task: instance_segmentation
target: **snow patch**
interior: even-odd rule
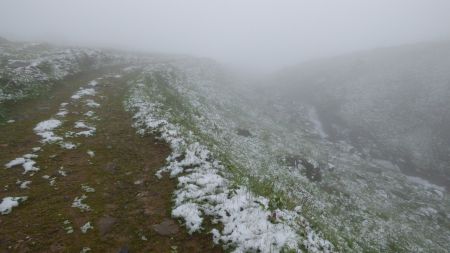
[[[43,143],[50,143],[63,140],[62,139],[62,137],[57,136],[51,131],[53,130],[60,126],[63,123],[59,120],[55,119],[48,119],[50,120],[43,121],[37,124],[37,125],[34,129],[35,133],[40,136],[41,136],[42,140],[40,141]]]
[[[95,134],[96,128],[92,126],[90,126],[86,124],[82,121],[79,121],[75,122],[75,128],[88,129],[88,130],[75,133],[76,136],[86,136],[84,137],[93,136]]]
[[[85,184],[82,185],[82,190],[87,193],[91,193],[95,192],[95,189]]]
[[[63,109],[62,110],[58,110],[60,111],[55,115],[61,117],[65,117],[68,113],[68,111]]]
[[[22,181],[18,180],[16,183],[21,189],[25,189],[29,188],[29,183],[30,185],[32,181]]]
[[[90,150],[88,150],[87,153],[92,159],[95,155],[94,151]]]
[[[11,213],[11,212],[13,208],[18,206],[18,205],[26,200],[27,200],[28,197],[24,196],[22,197],[5,197],[0,204],[0,214],[5,215]]]
[[[94,80],[90,81],[88,84],[89,86],[93,86],[94,87],[98,85],[98,81]]]
[[[22,157],[18,158],[17,158],[11,161],[6,164],[5,165],[6,168],[11,168],[15,166],[20,165],[26,162],[26,159]]]
[[[84,116],[90,117],[94,116],[95,113],[93,111],[89,111],[83,114],[86,115]]]
[[[43,148],[39,147],[34,147],[33,149],[32,147],[32,152],[37,152],[41,150]]]
[[[22,166],[24,170],[24,174],[29,173],[27,172],[39,171],[39,168],[34,166],[37,163],[31,158],[35,158],[38,157],[37,155],[33,154],[25,154],[24,156],[17,158],[5,164],[5,167],[9,169],[10,168],[20,165],[22,165]]]
[[[82,227],[81,225],[80,229],[83,234],[87,233],[87,231],[94,228],[91,224],[92,223],[89,222],[85,223]]]
[[[60,144],[61,147],[65,149],[70,149],[68,150],[75,149],[77,146],[76,145],[70,142],[64,142]]]
[[[93,96],[97,93],[96,92],[93,88],[80,88],[80,90],[75,93],[75,94],[71,96],[72,99],[77,100],[81,98],[81,97],[88,96]]]
[[[89,107],[93,108],[97,108],[100,107],[100,104],[95,102],[95,101],[91,99],[87,99],[86,101],[86,105]]]
[[[91,210],[90,206],[84,203],[82,203],[86,198],[87,200],[87,196],[83,194],[82,196],[78,197],[75,198],[72,204],[72,207],[80,209],[82,212],[89,211]]]

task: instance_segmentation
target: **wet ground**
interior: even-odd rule
[[[221,252],[220,247],[213,245],[211,235],[203,234],[189,235],[170,214],[172,194],[177,183],[167,177],[158,180],[154,175],[157,170],[164,165],[165,159],[170,153],[170,148],[150,135],[143,136],[137,135],[132,127],[131,115],[123,110],[123,99],[126,94],[126,77],[107,74],[110,71],[83,74],[62,82],[47,96],[6,105],[8,119],[16,121],[0,125],[0,166],[6,164],[12,160],[27,154],[35,154],[39,157],[33,158],[39,171],[25,173],[21,165],[0,169],[0,201],[6,197],[28,196],[26,200],[8,214],[0,216],[0,252]],[[32,130],[38,123],[52,118],[59,119],[63,124],[54,130],[55,134],[64,138],[64,142],[76,144],[76,148],[68,149],[61,147],[61,142],[45,144],[41,143],[41,138]],[[95,79],[99,83],[94,87],[97,95],[74,99],[70,97],[81,87],[89,87],[88,82]],[[77,136],[76,133],[86,129],[74,127],[76,122],[83,122],[89,126],[95,127],[95,134],[91,136]],[[66,116],[56,116],[59,110],[68,111]],[[88,106],[89,99],[101,106]],[[41,147],[40,151],[31,151],[36,147]],[[69,103],[62,107],[63,102]],[[24,185],[27,180],[32,182]]]

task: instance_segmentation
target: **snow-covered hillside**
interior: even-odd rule
[[[391,162],[380,159],[369,159],[348,143],[344,141],[334,143],[329,141],[313,108],[300,99],[293,101],[274,96],[270,96],[258,86],[241,85],[238,80],[226,78],[227,74],[215,62],[192,59],[173,59],[162,64],[152,64],[137,72],[140,76],[131,82],[137,90],[132,93],[128,106],[137,110],[136,118],[139,126],[159,132],[173,145],[174,153],[168,160],[168,167],[164,169],[179,179],[179,188],[176,192],[173,215],[185,219],[188,228],[194,231],[204,215],[211,215],[214,221],[223,223],[224,231],[215,231],[217,238],[230,238],[229,246],[249,250],[252,243],[246,236],[226,237],[242,233],[232,229],[228,230],[229,222],[221,213],[241,218],[249,212],[242,207],[240,216],[226,209],[237,210],[222,196],[219,201],[215,194],[223,195],[234,185],[239,186],[237,192],[228,196],[232,199],[245,191],[250,199],[259,196],[265,197],[261,209],[272,212],[276,219],[270,221],[287,225],[298,233],[297,243],[300,248],[309,248],[311,252],[322,251],[330,240],[333,250],[344,252],[378,251],[399,252],[445,252],[449,246],[450,200],[444,189],[419,178],[406,176]],[[278,213],[297,213],[302,219],[294,220],[283,215],[278,220]],[[236,226],[237,230],[251,231],[258,223],[248,223],[243,227]],[[268,226],[266,232],[261,234],[272,239],[277,232]],[[309,239],[316,238],[319,233],[321,240],[311,243]],[[284,245],[277,240],[271,245]],[[192,217],[187,210],[195,210]],[[261,243],[259,249],[266,250]]]
[[[425,177],[440,184],[450,186],[450,135],[448,129],[450,121],[450,42],[436,42],[374,50],[306,63],[286,70],[278,75],[282,81],[281,87],[285,87],[282,97],[297,101],[302,100],[316,107],[327,131],[332,139],[349,141],[365,155],[388,160],[410,174]]]
[[[0,103],[11,100],[16,100],[41,93],[43,93],[47,90],[57,81],[79,73],[84,70],[92,70],[118,61],[119,57],[113,54],[103,52],[98,50],[77,48],[61,48],[45,44],[37,43],[28,43],[10,42],[1,38],[0,43]]]

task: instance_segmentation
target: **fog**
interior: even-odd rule
[[[450,252],[450,0],[0,0],[0,172],[0,252],[39,250],[49,252],[103,252],[200,252],[222,251],[249,252]]]
[[[332,1],[269,1],[207,0],[177,1],[173,0],[155,1],[80,0],[74,1],[49,0],[33,1],[1,0],[0,5],[0,36],[16,40],[35,40],[74,45],[110,47],[123,49],[167,53],[186,54],[212,58],[222,62],[249,69],[273,70],[296,63],[319,57],[324,57],[358,50],[425,41],[446,39],[450,37],[450,2],[446,0],[394,0],[367,1],[354,0]]]

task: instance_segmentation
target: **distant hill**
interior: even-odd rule
[[[303,101],[316,107],[320,119],[331,140],[348,140],[364,154],[379,159],[391,160],[405,172],[425,177],[441,184],[450,186],[450,41],[427,43],[379,49],[301,64],[281,72],[275,79],[277,83],[284,83],[282,90],[278,84],[276,89],[281,91],[281,96],[292,100]]]
[[[0,36],[0,43],[4,43],[9,42],[8,40]]]

